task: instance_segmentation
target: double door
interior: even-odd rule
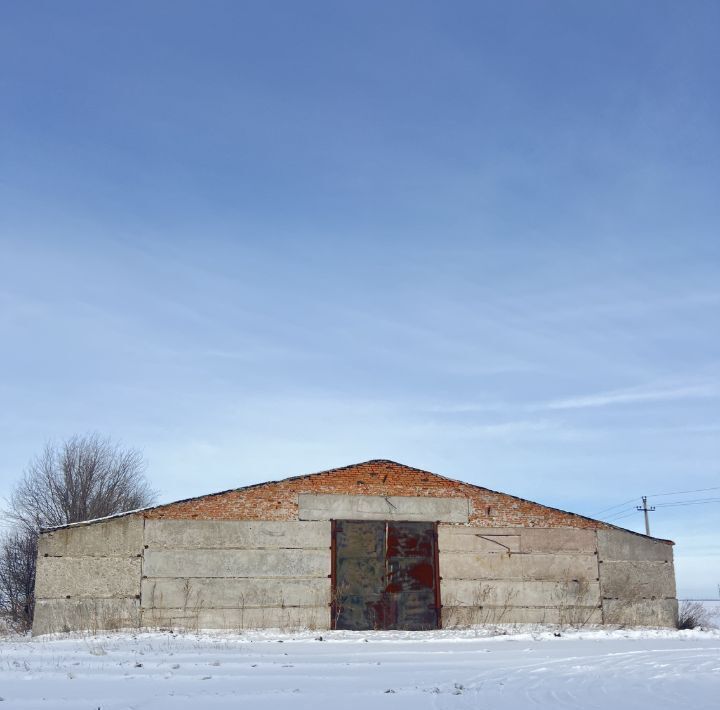
[[[338,520],[333,522],[332,618],[333,628],[354,630],[389,629],[423,630],[440,628],[440,606],[436,523],[430,522],[364,521]]]

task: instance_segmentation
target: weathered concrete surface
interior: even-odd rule
[[[450,552],[478,553],[509,552],[520,552],[520,535],[516,532],[500,532],[489,529],[481,529],[472,527],[456,526],[438,526],[438,548],[441,553]]]
[[[149,519],[145,525],[145,543],[149,548],[168,549],[220,549],[251,548],[255,549],[304,548],[330,549],[331,541],[331,525],[329,521],[288,522],[280,521],[196,521]]]
[[[46,532],[41,535],[38,544],[38,556],[86,557],[91,556],[107,557],[112,556],[128,557],[142,554],[143,545],[143,520],[140,513],[89,525],[80,525]]]
[[[514,607],[502,605],[500,606],[465,607],[442,607],[442,618],[443,628],[459,628],[475,625],[508,623],[509,624],[533,623],[544,624],[558,624],[574,626],[583,626],[587,624],[602,624],[602,610],[596,607]]]
[[[535,581],[525,580],[520,583],[516,581],[496,581],[443,580],[441,589],[443,604],[453,607],[458,606],[526,606],[559,607],[574,605],[599,607],[601,602],[599,582],[595,581],[589,582],[567,581]]]
[[[385,496],[368,496],[317,494],[298,494],[299,520],[330,520],[335,519],[364,520],[436,521],[454,523],[467,523],[471,512],[469,499],[463,498]]]
[[[59,631],[137,628],[140,622],[139,611],[140,582],[143,546],[143,520],[141,515],[131,515],[120,518],[43,533],[39,539],[35,594],[36,600],[33,635]]]
[[[315,607],[329,605],[331,598],[331,584],[328,576],[314,579],[284,579],[279,584],[277,578],[255,579],[200,578],[178,579],[144,579],[142,583],[142,608],[208,609],[300,606]]]
[[[677,617],[677,607],[672,546],[646,537],[619,530],[598,530],[598,551],[601,589],[605,623],[647,626],[675,626]]]
[[[330,627],[330,518],[467,520],[470,508],[467,499],[315,495],[302,496],[301,514],[325,517],[319,520],[267,522],[263,521],[147,520],[135,515],[47,533],[41,537],[38,567],[35,633],[72,629],[135,627],[139,625],[193,628],[311,627],[320,629]],[[621,530],[593,530],[569,528],[490,528],[447,523],[439,526],[439,557],[444,624],[451,625],[478,623],[612,623],[632,625],[674,625],[677,610],[671,546]]]
[[[141,558],[137,557],[130,558],[114,557],[40,557],[37,562],[36,599],[79,598],[107,598],[134,597],[140,593]]]
[[[603,620],[605,624],[636,626],[647,626],[676,627],[678,604],[676,599],[635,600],[621,599],[603,599]]]
[[[540,553],[576,553],[596,554],[596,531],[576,528],[500,528],[451,525],[445,524],[438,527],[439,547],[440,551],[497,552],[502,551],[503,545],[507,546],[511,552]],[[472,541],[473,537],[477,539],[477,544]],[[486,545],[483,540],[492,542]]]
[[[305,628],[323,630],[330,628],[330,610],[328,606],[318,607],[274,607],[239,609],[202,609],[195,613],[182,609],[150,609],[142,611],[142,625],[146,627],[197,629],[236,629],[269,628],[288,629]]]
[[[563,580],[576,579],[594,581],[598,578],[597,561],[595,555],[547,554],[485,554],[447,553],[440,554],[440,574],[443,579],[459,579],[486,580],[490,579],[519,580],[527,579],[536,580]]]
[[[521,548],[522,552],[550,553],[554,554],[561,553],[582,553],[594,555],[596,551],[596,531],[587,529],[565,528],[527,528],[522,530],[521,539]]]
[[[329,521],[229,521],[147,520],[141,601],[143,625],[191,629],[208,628],[306,627],[329,628],[331,585],[331,525]]]
[[[38,599],[36,603],[33,625],[33,635],[81,630],[90,631],[137,628],[140,626],[139,600],[135,599]]]
[[[577,625],[602,622],[602,615],[595,531],[575,528],[496,528],[443,525],[438,530],[440,556],[441,596],[443,607],[443,623],[448,626],[490,623],[551,623]]]
[[[673,549],[672,545],[620,530],[598,530],[597,535],[599,560],[633,560],[673,562]]]
[[[646,599],[669,598],[675,597],[675,583],[672,563],[666,562],[629,560],[601,561],[601,585],[603,597],[613,599]]]
[[[322,577],[330,574],[331,561],[330,550],[304,550],[300,549],[260,550],[253,549],[241,550],[162,550],[147,549],[145,553],[143,572],[146,577],[233,577],[237,578],[250,577],[273,577],[277,578],[302,577]]]

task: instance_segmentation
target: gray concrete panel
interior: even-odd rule
[[[93,632],[102,630],[135,629],[140,625],[139,601],[135,599],[106,599],[72,600],[60,599],[45,600],[41,599],[36,602],[33,624],[33,635],[38,635],[81,630]]]
[[[144,627],[181,628],[189,630],[208,629],[235,629],[274,628],[285,630],[299,629],[325,630],[330,628],[330,610],[328,606],[316,607],[274,607],[243,609],[204,609],[194,613],[189,613],[183,609],[154,609],[144,610],[142,614],[142,623]]]
[[[490,624],[554,624],[573,627],[581,627],[591,624],[602,624],[602,611],[596,607],[575,607],[571,608],[506,606],[504,605],[495,607],[491,606],[473,607],[443,607],[442,612],[443,628],[461,628],[471,626]]]
[[[37,564],[36,595],[37,599],[50,599],[67,597],[74,598],[94,598],[133,597],[140,594],[141,559],[137,557],[132,558],[110,557],[106,558],[96,557],[40,557]]]
[[[467,524],[471,510],[469,498],[380,496],[361,496],[318,494],[298,494],[299,520],[330,520],[334,519],[365,520],[435,521]]]
[[[675,597],[675,584],[673,567],[671,563],[651,561],[635,561],[620,560],[600,562],[600,575],[602,594],[605,598],[635,599],[652,598],[664,598]]]
[[[673,549],[672,545],[661,542],[622,530],[597,530],[598,542],[598,552],[600,560],[636,560],[673,562]]]
[[[243,548],[266,549],[293,548],[329,548],[331,544],[331,525],[329,521],[224,521],[202,520],[150,520],[145,523],[145,544],[151,548],[166,549],[224,549]]]
[[[603,603],[603,613],[604,623],[614,625],[643,626],[654,626],[675,628],[677,621],[677,599],[639,600],[634,601],[614,599],[606,599]]]
[[[46,532],[41,535],[38,544],[38,556],[65,556],[70,557],[93,556],[123,556],[128,557],[141,554],[143,547],[143,515],[137,514],[86,525],[75,526]]]
[[[142,607],[201,609],[301,606],[315,607],[329,605],[331,598],[331,583],[328,577],[312,579],[284,579],[279,583],[277,579],[239,579],[217,578],[169,579],[165,578],[153,579],[144,579],[142,583]]]
[[[444,606],[531,606],[554,607],[584,606],[599,607],[601,602],[599,585],[598,581],[586,582],[564,581],[505,581],[443,580],[441,584],[441,599]]]
[[[324,577],[330,574],[331,560],[330,550],[303,550],[299,549],[281,550],[163,550],[147,549],[145,553],[143,574],[148,577],[274,577],[278,578],[299,577]]]
[[[521,539],[521,551],[526,552],[549,553],[576,553],[594,554],[597,548],[596,531],[576,528],[527,528],[522,530]]]
[[[455,526],[438,526],[438,548],[440,552],[500,553],[507,552],[520,552],[520,535],[501,533],[473,527]]]
[[[491,579],[520,580],[524,579],[537,580],[569,580],[573,579],[593,581],[599,576],[596,555],[566,554],[551,555],[547,554],[484,554],[446,553],[440,554],[440,576],[444,579],[467,579],[484,580]]]

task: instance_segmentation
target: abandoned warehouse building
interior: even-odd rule
[[[144,628],[223,629],[273,628],[426,630],[489,623],[529,623],[675,626],[677,613],[672,542],[646,536],[599,521],[386,460],[375,460],[336,469],[254,485],[43,531],[39,540],[34,633],[91,629]]]

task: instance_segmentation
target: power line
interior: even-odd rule
[[[635,501],[637,498],[637,496],[624,502],[601,510],[596,513],[591,514],[593,517],[601,514],[601,513],[609,511]]]
[[[661,493],[652,494],[647,497],[658,497],[670,495],[677,495],[689,493],[702,492],[709,491],[720,490],[720,486],[714,487],[699,489]]]
[[[611,520],[615,519],[619,517],[625,517],[625,514],[629,512],[635,512],[635,506],[630,506],[616,512],[611,515],[604,518],[606,520]]]
[[[696,489],[658,493],[648,495],[647,498],[658,497],[662,497],[670,495],[680,495],[692,493],[720,490],[720,486],[700,489]],[[610,512],[634,502],[640,496],[636,496],[621,503],[607,507],[597,512],[590,514],[590,517],[598,517],[603,513]],[[624,511],[617,511],[612,517],[620,514]],[[664,506],[667,504],[658,504],[658,506],[662,505]]]
[[[622,515],[618,517],[609,519],[607,522],[613,521],[616,522],[623,519],[630,517],[636,514],[637,511],[633,510],[633,511],[624,515]]]
[[[657,507],[674,507],[690,505],[694,505],[716,503],[720,503],[720,498],[712,498],[710,499],[701,499],[686,501],[680,501],[663,504],[658,504]]]

